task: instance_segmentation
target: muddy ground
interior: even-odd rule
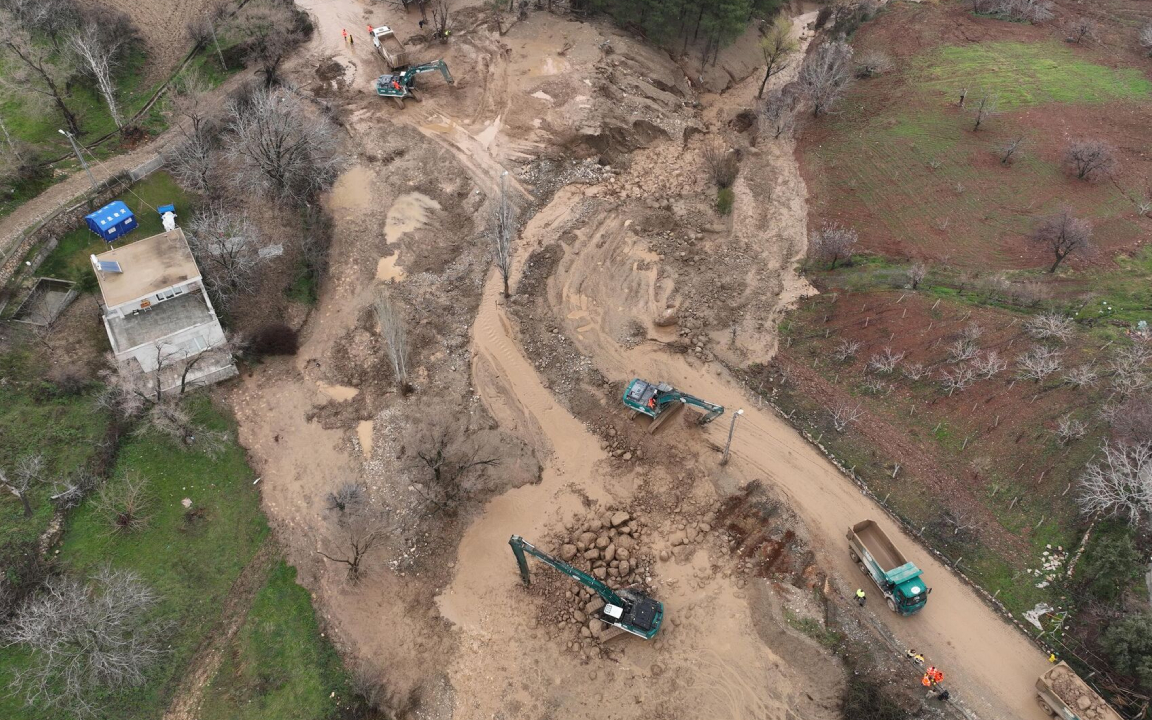
[[[1032,717],[1037,712],[1029,688],[1044,659],[920,549],[906,548],[937,587],[937,610],[902,621],[874,602],[863,612],[844,602],[860,579],[842,546],[846,524],[872,514],[893,535],[897,530],[801,438],[767,411],[752,406],[724,366],[773,355],[777,315],[790,299],[811,291],[792,269],[805,250],[805,191],[788,141],[758,142],[735,116],[753,105],[757,83],[747,41],[721,59],[720,95],[706,93],[673,61],[605,24],[572,22],[537,11],[498,37],[475,8],[458,9],[451,44],[410,42],[418,60],[444,56],[458,82],[449,89],[438,76],[421,78],[423,102],[400,109],[369,94],[371,79],[385,70],[360,31],[354,49],[341,44],[340,29],[387,21],[406,39],[417,36],[416,19],[348,0],[311,4],[320,32],[291,71],[297,82],[335,107],[348,130],[352,165],[326,201],[336,220],[331,273],[302,329],[303,347],[296,358],[270,360],[248,372],[230,394],[245,444],[261,476],[267,512],[327,626],[360,679],[381,684],[393,710],[415,717],[836,718],[843,679],[838,658],[787,619],[822,630],[831,615],[876,657],[889,686],[911,705],[919,698],[915,672],[892,649],[913,645],[950,669],[963,706],[985,717]],[[642,583],[666,605],[667,623],[652,643],[625,636],[601,643],[578,591],[534,565],[535,586],[523,588],[507,543],[514,532],[555,552],[604,538],[595,557],[580,557],[611,583]],[[652,435],[618,406],[622,385],[634,375],[666,380],[733,409],[745,405],[729,466],[718,465],[729,415],[702,430],[686,411]],[[342,553],[349,527],[325,496],[346,481],[364,483],[373,513],[392,522],[386,545],[370,555],[358,584],[318,553]],[[502,299],[483,234],[503,170],[523,223],[512,272],[513,298]],[[371,307],[382,288],[401,308],[410,336],[410,393],[399,388]],[[714,189],[700,176],[701,155],[708,141],[741,151],[734,214],[715,214]],[[500,461],[471,470],[449,500],[420,460],[442,432],[455,457]]]

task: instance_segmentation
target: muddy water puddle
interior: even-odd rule
[[[397,264],[399,255],[396,252],[391,255],[379,259],[375,277],[377,281],[386,282],[403,280],[405,273]]]
[[[405,234],[423,227],[427,224],[430,211],[441,209],[441,205],[435,200],[421,193],[411,192],[398,196],[388,211],[385,227],[385,238],[388,243],[394,243]]]
[[[340,177],[333,187],[329,197],[329,206],[334,210],[352,211],[365,209],[371,205],[371,184],[375,174],[366,167],[357,165],[351,168]]]
[[[364,459],[370,459],[372,454],[374,422],[373,420],[360,421],[356,428],[356,432],[361,448]]]
[[[317,382],[318,388],[332,399],[338,401],[347,401],[353,399],[359,392],[359,388],[330,384],[322,382]]]

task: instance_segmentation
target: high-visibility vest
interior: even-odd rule
[[[858,589],[856,592],[856,597],[859,598],[865,598],[865,593],[862,589]]]

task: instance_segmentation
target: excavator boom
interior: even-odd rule
[[[618,593],[600,580],[538,549],[519,536],[513,535],[509,542],[517,561],[524,585],[530,585],[530,576],[526,554],[530,554],[551,567],[567,575],[596,593],[605,604],[598,619],[607,624],[649,640],[658,632],[663,616],[663,607],[661,603],[632,589],[623,589]]]

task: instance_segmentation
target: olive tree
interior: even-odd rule
[[[1106,442],[1101,448],[1102,458],[1088,466],[1080,480],[1078,504],[1082,513],[1086,515],[1101,515],[1125,517],[1138,525],[1152,509],[1152,443],[1116,443]]]
[[[1074,217],[1070,208],[1065,207],[1058,213],[1043,219],[1036,227],[1031,235],[1030,240],[1037,245],[1053,254],[1054,260],[1048,272],[1055,273],[1061,263],[1070,255],[1087,255],[1095,248],[1092,241],[1092,225],[1090,221]]]

